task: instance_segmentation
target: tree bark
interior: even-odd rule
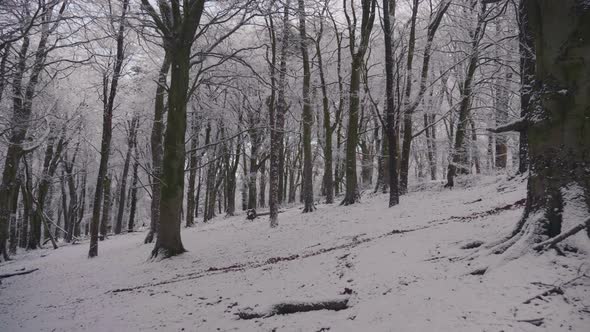
[[[165,107],[164,103],[166,91],[166,83],[170,65],[170,56],[166,53],[159,71],[154,108],[154,117],[150,140],[151,144],[152,164],[152,173],[151,178],[152,186],[152,198],[150,208],[151,213],[150,228],[143,243],[152,243],[155,235],[159,226],[160,214],[159,206],[161,195],[161,179],[162,169],[163,147],[164,120],[163,118]]]
[[[588,110],[590,106],[590,8],[575,0],[566,0],[558,2],[547,0],[526,0],[529,17],[528,23],[534,38],[534,51],[536,60],[535,81],[532,98],[534,102],[527,116],[529,121],[528,136],[530,159],[530,172],[527,188],[527,200],[523,217],[508,238],[494,249],[494,253],[502,253],[512,247],[511,253],[505,253],[509,257],[516,257],[524,251],[533,248],[535,244],[562,234],[563,221],[587,214],[590,209],[590,138]]]
[[[103,191],[104,179],[107,173],[112,133],[112,120],[114,107],[114,103],[125,56],[125,45],[124,45],[126,18],[129,0],[122,0],[122,8],[116,41],[117,47],[114,66],[112,76],[110,83],[110,90],[105,87],[109,85],[108,78],[105,76],[103,84],[104,86],[104,98],[105,100],[103,114],[103,122],[99,168],[97,178],[93,203],[93,209],[90,230],[90,245],[88,255],[89,259],[98,255],[98,243],[99,229],[101,205],[103,197]],[[108,90],[108,100],[106,93]]]
[[[302,115],[303,131],[303,180],[302,189],[304,204],[303,213],[311,212],[315,210],[313,195],[313,158],[311,144],[311,133],[314,122],[311,101],[311,73],[307,43],[306,22],[306,17],[304,0],[298,0],[299,20],[300,50],[302,55],[303,67],[303,111]]]
[[[115,225],[114,234],[120,234],[122,230],[124,213],[125,209],[127,189],[127,183],[129,170],[131,159],[135,144],[137,126],[139,122],[139,119],[137,115],[134,115],[131,121],[129,122],[127,142],[127,151],[125,157],[121,179],[119,191],[118,211]]]

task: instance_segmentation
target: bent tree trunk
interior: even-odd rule
[[[578,217],[589,214],[590,208],[590,118],[587,113],[590,108],[590,7],[582,5],[580,1],[572,0],[557,1],[543,0],[526,0],[529,11],[529,25],[533,33],[536,58],[535,85],[532,99],[535,104],[527,115],[529,121],[528,136],[530,159],[530,174],[527,190],[527,201],[523,217],[508,239],[493,249],[495,253],[505,253],[506,256],[515,257],[548,237],[554,237],[573,225],[563,225],[563,220],[573,218],[575,223],[583,222]],[[565,218],[564,213],[572,214]]]

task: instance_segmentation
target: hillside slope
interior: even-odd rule
[[[301,214],[297,207],[280,214],[280,228],[269,230],[267,216],[250,222],[243,217],[217,218],[210,223],[183,230],[183,241],[188,253],[163,261],[146,261],[152,246],[141,244],[145,233],[135,233],[114,237],[100,243],[99,258],[86,259],[87,244],[65,246],[59,249],[27,252],[0,266],[0,274],[27,268],[40,268],[31,274],[4,279],[0,289],[0,331],[375,331],[590,331],[590,279],[581,277],[563,287],[564,295],[555,294],[523,304],[528,299],[580,275],[589,269],[588,255],[573,252],[559,257],[553,250],[541,255],[531,254],[495,267],[482,276],[468,274],[478,267],[478,260],[463,259],[478,248],[460,249],[474,241],[492,242],[508,233],[521,215],[526,181],[488,177],[475,180],[451,191],[432,185],[426,190],[417,190],[403,197],[400,206],[388,209],[385,195],[365,195],[361,204],[349,206],[320,205],[315,213]],[[280,303],[298,304],[347,299],[347,309],[336,311],[325,310],[272,316],[272,305]],[[238,319],[239,312],[270,316],[251,319]]]

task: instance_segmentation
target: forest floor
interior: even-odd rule
[[[588,254],[567,252],[564,257],[551,250],[541,255],[532,253],[515,260],[496,265],[483,275],[469,274],[483,263],[478,259],[464,259],[482,248],[461,249],[474,241],[493,242],[508,234],[522,214],[526,183],[522,177],[509,181],[502,177],[484,177],[471,180],[452,190],[443,189],[441,184],[427,184],[402,197],[400,206],[387,209],[387,195],[364,195],[361,204],[346,206],[320,204],[315,213],[303,214],[297,206],[279,215],[280,227],[273,229],[268,228],[268,216],[247,222],[243,215],[230,218],[218,217],[209,223],[182,230],[183,242],[188,253],[159,262],[146,260],[153,246],[141,244],[146,233],[139,232],[113,237],[99,244],[99,258],[87,259],[88,243],[20,253],[15,260],[0,265],[0,274],[35,268],[40,270],[28,274],[3,279],[0,288],[0,331],[354,331],[590,331],[590,280],[584,277],[567,282],[589,271]],[[331,301],[346,306],[342,311],[325,310],[272,315],[295,308],[309,308],[315,305],[330,305]],[[524,303],[528,299],[565,283],[557,292]]]

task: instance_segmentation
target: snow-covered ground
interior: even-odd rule
[[[152,245],[143,245],[144,232],[113,237],[99,244],[99,258],[87,259],[87,243],[62,247],[55,251],[49,249],[22,253],[13,261],[0,265],[0,274],[38,267],[34,273],[4,279],[0,289],[0,331],[356,331],[590,331],[590,280],[581,277],[563,288],[564,295],[556,294],[522,304],[528,299],[589,271],[588,255],[569,253],[564,258],[551,250],[542,255],[530,254],[502,265],[496,265],[484,275],[470,275],[485,259],[464,259],[479,248],[460,249],[464,245],[477,240],[489,243],[508,234],[522,213],[526,182],[520,179],[509,181],[499,177],[483,177],[453,190],[443,190],[439,184],[427,185],[428,190],[417,190],[403,197],[399,206],[388,209],[386,195],[364,195],[362,203],[352,206],[320,205],[315,213],[301,214],[297,207],[280,214],[280,228],[269,229],[267,216],[248,223],[243,216],[228,218],[218,217],[210,223],[183,230],[182,237],[187,253],[164,261],[147,261]],[[267,312],[273,304],[296,301],[314,302],[349,297],[347,309],[338,311],[323,310],[244,320],[237,317],[238,312]],[[540,327],[525,321],[543,318]]]

